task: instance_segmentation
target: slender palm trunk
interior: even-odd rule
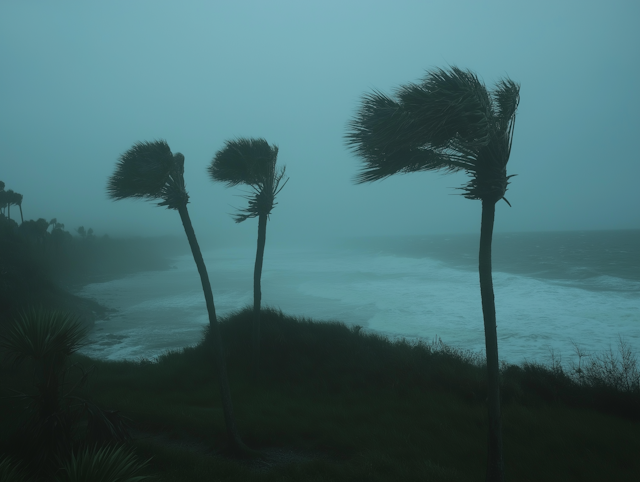
[[[217,320],[211,287],[207,271],[187,209],[186,205],[178,209],[192,252],[201,280],[208,313],[211,332],[213,338],[217,369],[222,401],[222,405],[228,440],[233,451],[246,452],[247,448],[241,440],[236,424],[233,409],[220,329]]]
[[[495,202],[483,200],[479,258],[479,273],[485,334],[488,384],[488,419],[489,423],[488,446],[488,461],[486,477],[486,482],[504,482],[500,401],[498,348],[495,303],[492,279],[491,250],[495,211]]]
[[[256,379],[258,378],[260,369],[260,335],[261,301],[261,277],[263,264],[264,252],[266,237],[267,215],[259,215],[258,236],[256,257],[254,271],[254,302],[253,315],[252,338],[253,374]]]
[[[21,219],[21,223],[24,223],[23,215],[21,207],[21,204],[17,205],[19,206]]]

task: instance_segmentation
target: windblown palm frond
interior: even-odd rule
[[[278,147],[269,145],[265,139],[238,138],[234,140],[226,141],[224,148],[217,152],[208,170],[212,179],[216,181],[224,182],[230,187],[242,184],[253,186],[259,185],[270,176],[277,159]]]
[[[445,166],[447,160],[432,149],[424,148],[416,138],[419,126],[401,104],[379,92],[375,92],[364,96],[361,107],[354,120],[350,122],[347,136],[347,143],[365,162],[365,166],[357,177],[356,182],[361,183],[379,180],[395,174],[437,169]]]
[[[121,156],[116,166],[116,171],[109,179],[107,187],[108,196],[112,199],[117,200],[128,198],[144,198],[150,200],[160,199],[159,206],[166,206],[170,209],[178,209],[178,206],[186,204],[188,199],[184,182],[184,156],[179,153],[173,154],[165,140],[150,142],[139,142]]]
[[[453,138],[462,138],[467,144],[484,145],[489,140],[489,121],[491,114],[491,100],[484,86],[472,72],[453,67],[448,71],[438,69],[430,72],[420,85],[413,84],[400,88],[397,95],[403,106],[414,120],[416,135],[423,137],[418,141],[424,144],[428,144],[435,149],[447,147]]]
[[[452,67],[448,70],[437,69],[429,72],[421,84],[410,84],[398,89],[395,100],[377,92],[363,96],[360,111],[350,123],[346,138],[347,145],[365,162],[356,178],[357,183],[376,181],[398,173],[434,170],[456,171],[465,170],[473,179],[463,188],[464,196],[473,199],[500,199],[504,197],[510,176],[506,176],[506,165],[509,158],[515,118],[519,97],[519,85],[509,79],[500,80],[491,95],[482,82],[471,72]]]
[[[209,174],[213,181],[224,182],[230,187],[242,184],[249,186],[254,193],[244,196],[248,201],[248,208],[240,209],[238,214],[234,216],[234,220],[239,223],[251,218],[263,215],[268,216],[276,204],[275,199],[286,183],[288,179],[282,183],[285,176],[285,168],[277,169],[276,165],[278,152],[278,146],[270,146],[265,139],[254,139],[241,138],[225,142],[225,147],[216,153],[208,169]]]
[[[492,116],[490,120],[491,132],[489,143],[479,150],[473,168],[467,170],[473,176],[467,185],[461,188],[466,198],[492,201],[496,202],[502,199],[509,203],[504,196],[507,190],[509,179],[514,175],[507,175],[506,167],[510,156],[517,108],[519,103],[519,85],[509,79],[501,79],[492,93]]]
[[[508,148],[507,155],[507,161],[510,154],[517,108],[518,108],[520,98],[519,94],[520,86],[516,83],[509,79],[502,79],[497,83],[496,88],[492,95],[494,104],[495,116],[498,131],[506,138]]]
[[[244,196],[248,201],[248,206],[243,209],[238,209],[239,213],[234,216],[235,223],[239,223],[251,218],[257,217],[261,215],[269,216],[271,212],[276,205],[275,199],[277,195],[284,187],[288,181],[288,177],[281,185],[281,183],[285,176],[285,168],[276,171],[275,167],[265,183],[258,185],[252,185],[253,195]]]

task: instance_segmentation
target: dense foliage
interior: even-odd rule
[[[55,219],[48,221],[42,218],[24,221],[20,224],[0,213],[0,323],[13,317],[20,309],[33,305],[75,311],[87,320],[92,320],[104,310],[97,303],[74,296],[67,291],[87,283],[103,280],[141,270],[166,269],[170,267],[166,253],[180,253],[187,248],[181,240],[169,239],[114,239],[106,235],[96,236],[91,228],[86,229],[82,226],[76,229],[75,236]]]

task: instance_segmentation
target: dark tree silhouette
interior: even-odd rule
[[[254,272],[254,303],[252,335],[252,363],[254,377],[258,378],[260,363],[260,325],[261,303],[261,278],[266,238],[266,231],[267,221],[272,210],[276,204],[275,199],[288,180],[283,181],[285,174],[285,168],[276,168],[278,147],[269,145],[265,139],[252,139],[240,138],[225,142],[225,147],[216,153],[208,169],[210,175],[213,181],[224,182],[230,187],[242,184],[249,186],[253,192],[247,196],[248,202],[247,208],[241,210],[233,217],[238,224],[249,218],[258,217],[258,233],[257,248]]]
[[[15,204],[15,194],[16,194],[13,190],[9,189],[9,190],[4,191],[5,195],[5,199],[4,200],[6,204],[7,210],[7,216],[10,220],[11,219],[10,214],[10,206]]]
[[[21,223],[25,222],[24,221],[23,215],[22,208],[23,195],[18,193],[14,193],[14,205],[16,205],[19,207],[21,218]]]
[[[492,92],[488,92],[484,84],[472,72],[453,67],[448,70],[437,69],[429,72],[420,84],[409,84],[400,88],[393,99],[377,91],[364,96],[358,113],[350,123],[346,137],[348,146],[364,161],[364,166],[355,181],[359,183],[376,181],[398,173],[438,170],[453,171],[465,170],[472,178],[462,189],[465,198],[482,200],[482,214],[479,259],[479,273],[485,333],[487,363],[489,427],[487,481],[504,481],[499,385],[499,367],[494,294],[492,282],[491,247],[496,202],[504,198],[509,182],[506,166],[510,156],[516,112],[519,101],[519,85],[507,78],[500,80]]]
[[[177,210],[181,218],[201,280],[208,313],[211,332],[213,336],[216,365],[222,400],[222,405],[230,449],[235,452],[248,452],[238,432],[234,415],[220,330],[217,320],[211,286],[206,268],[187,209],[189,198],[184,183],[184,156],[180,153],[173,154],[166,141],[138,142],[120,157],[114,173],[108,181],[107,190],[109,197],[114,200],[129,198],[140,198],[150,200],[158,200],[158,206],[165,206],[169,209]]]
[[[6,206],[6,200],[5,183],[2,181],[0,181],[0,211],[3,215],[4,214],[4,210]]]
[[[58,229],[63,230],[64,230],[65,225],[63,223],[59,223],[57,222],[57,218],[52,218],[49,222],[47,228],[48,231],[48,226],[53,226],[52,228],[52,232]]]
[[[39,234],[40,241],[44,245],[46,239],[48,234],[48,229],[49,223],[43,218],[39,218],[36,222],[37,229]],[[61,232],[64,228],[64,224],[58,224],[57,227]],[[54,229],[51,234],[53,234]]]

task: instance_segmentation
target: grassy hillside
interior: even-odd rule
[[[132,420],[135,449],[141,459],[152,457],[147,473],[162,481],[425,481],[467,481],[484,479],[487,424],[483,359],[476,354],[460,352],[440,344],[415,345],[387,340],[338,323],[320,323],[289,317],[277,311],[265,310],[263,317],[263,360],[261,380],[252,381],[249,356],[251,311],[247,309],[222,320],[236,414],[245,442],[263,455],[252,460],[236,460],[225,457],[224,426],[208,336],[197,346],[164,355],[155,361],[121,362],[96,361],[75,354],[70,362],[95,367],[83,392],[104,407],[118,410]],[[640,393],[635,364],[605,373],[606,358],[577,372],[550,365],[503,366],[503,416],[506,472],[510,481],[636,481],[640,468]],[[20,425],[17,403],[3,398],[1,433],[5,451],[11,447],[11,435]],[[28,377],[4,367],[1,386],[28,386]],[[619,384],[625,376],[630,385]]]

